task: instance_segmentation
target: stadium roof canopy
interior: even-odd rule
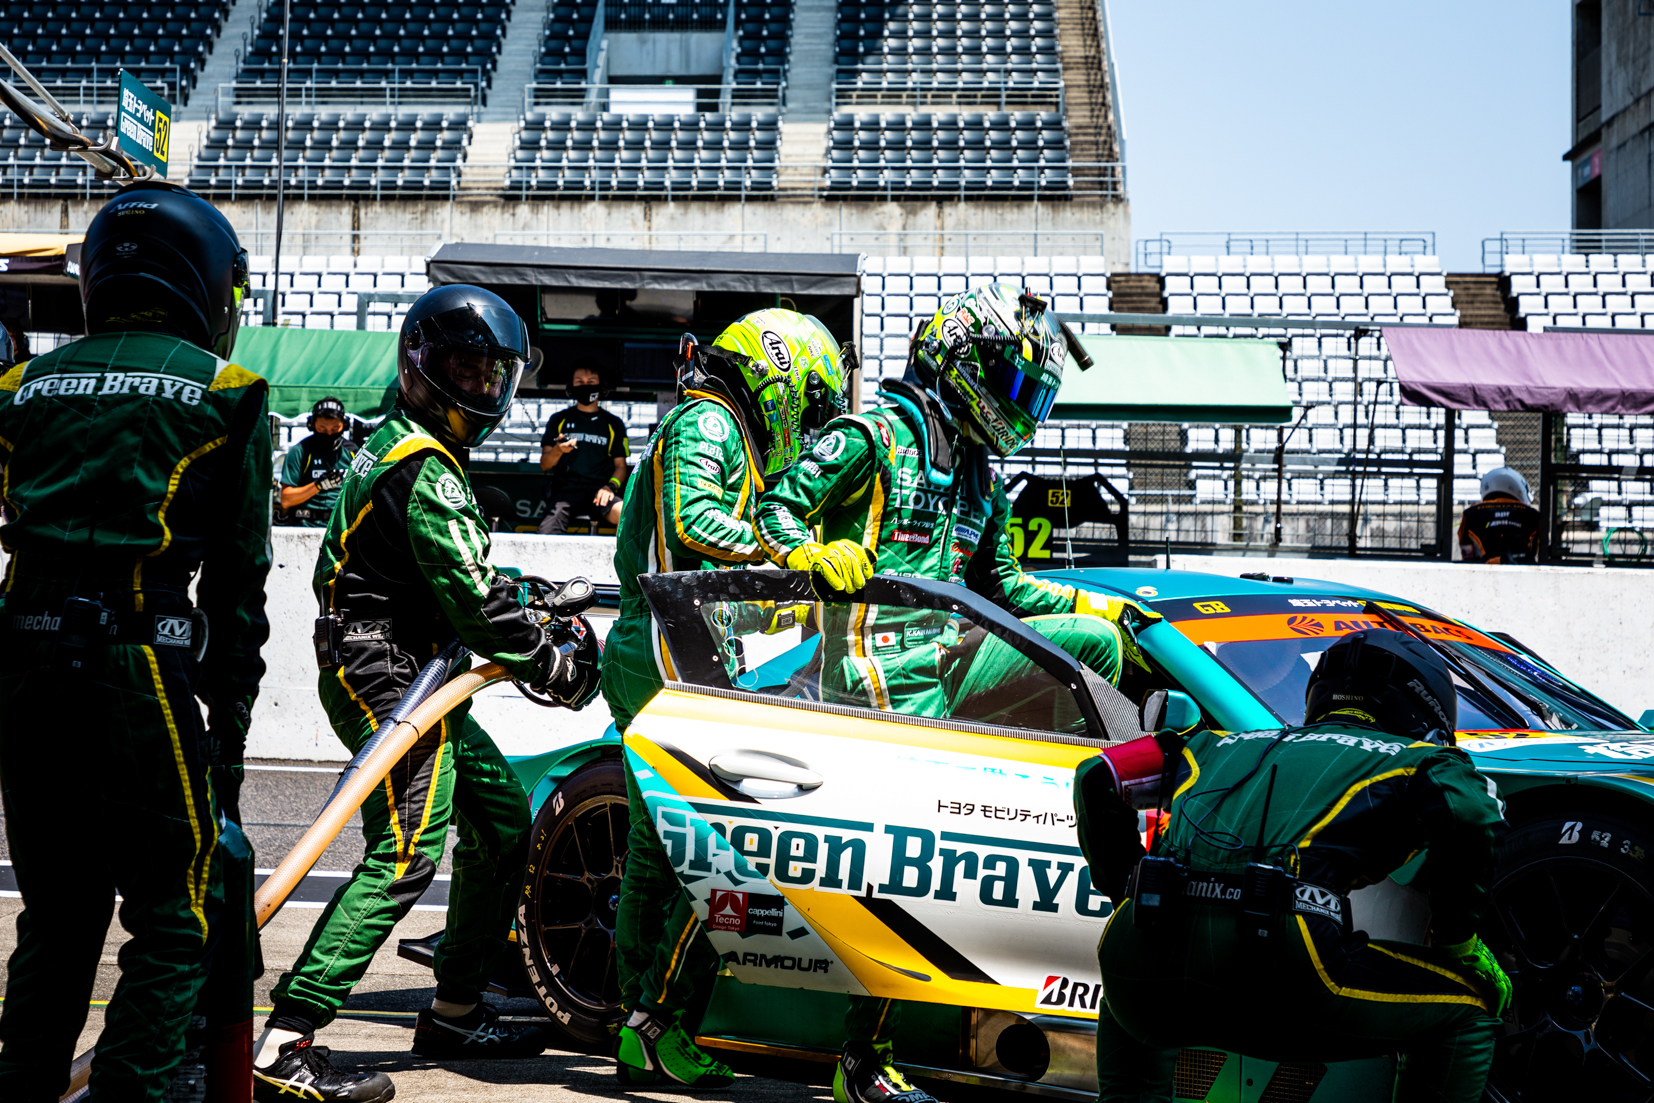
[[[1094,361],[1094,366],[1082,372],[1070,359],[1051,416],[1057,418],[1184,423],[1247,424],[1279,424],[1291,421],[1293,407],[1283,374],[1281,349],[1275,341],[1254,339],[1133,336],[1081,336],[1080,341]]]
[[[590,289],[647,289],[690,291],[743,292],[788,295],[855,295],[859,293],[859,257],[855,254],[805,254],[575,248],[453,243],[442,245],[428,262],[428,274],[433,284],[470,283],[485,286],[509,284]]]
[[[1384,327],[1383,333],[1395,368],[1403,400],[1411,404],[1470,410],[1627,414],[1654,414],[1654,336],[1607,334]]]

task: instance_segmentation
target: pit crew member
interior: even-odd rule
[[[526,326],[498,296],[477,287],[451,284],[426,293],[410,308],[402,327],[398,352],[399,396],[389,415],[356,456],[327,530],[313,581],[323,618],[318,621],[319,695],[337,736],[354,754],[406,691],[422,666],[452,637],[575,709],[595,695],[597,644],[584,620],[574,622],[580,645],[566,655],[525,606],[516,584],[488,564],[489,535],[466,475],[468,450],[486,438],[508,412],[529,351]],[[313,1033],[331,1022],[381,944],[433,881],[452,819],[459,829],[445,935],[435,958],[436,996],[416,1021],[412,1052],[428,1059],[531,1057],[542,1052],[548,1037],[540,1027],[507,1025],[482,998],[490,972],[506,948],[527,854],[528,798],[493,741],[461,704],[414,746],[383,782],[383,797],[362,806],[366,856],[324,909],[301,956],[273,988],[273,1008],[254,1054],[254,1088],[258,1099],[388,1100],[395,1091],[387,1075],[336,1070]]]
[[[231,225],[212,205],[180,186],[148,181],[126,187],[97,213],[86,231],[80,278],[88,335],[0,374],[0,457],[9,522],[0,531],[8,562],[0,624],[0,770],[11,855],[24,902],[0,1022],[0,1098],[21,1103],[56,1099],[64,1089],[117,893],[122,926],[132,935],[120,954],[121,980],[106,1011],[91,1070],[92,1099],[160,1100],[184,1051],[185,1031],[206,979],[207,964],[250,919],[250,892],[227,900],[221,818],[238,821],[235,799],[247,726],[262,676],[271,470],[264,379],[226,360],[235,342],[249,261]],[[73,733],[72,763],[55,733]],[[251,971],[238,982],[251,1008]]]
[[[1041,301],[1002,283],[948,298],[911,341],[908,378],[884,383],[885,406],[830,422],[815,447],[761,499],[756,516],[757,537],[775,564],[813,572],[819,584],[844,594],[859,590],[873,571],[953,582],[991,597],[1110,682],[1118,684],[1124,639],[1114,622],[1126,604],[1025,575],[1007,545],[1010,505],[989,456],[1009,457],[1030,442],[1057,394],[1067,349],[1065,339]],[[1026,688],[1051,681],[1012,648],[978,630],[964,633],[947,613],[829,603],[824,608],[823,700],[932,716],[965,715],[992,720],[999,701],[1015,701],[1028,710]],[[848,1042],[835,1076],[835,1099],[914,1103],[931,1097],[908,1084],[893,1064],[891,1043],[896,1009],[889,1000],[853,997],[846,1021]],[[1078,719],[1065,686],[1043,694],[1044,726],[1067,727]]]
[[[710,346],[686,350],[687,388],[682,401],[668,413],[642,455],[621,515],[614,563],[621,587],[621,614],[609,635],[603,665],[603,693],[622,733],[673,672],[636,578],[643,574],[743,566],[763,559],[751,523],[753,505],[766,480],[797,459],[803,430],[822,426],[843,407],[845,374],[838,346],[817,319],[784,309],[767,309],[747,315],[722,332]],[[696,1046],[679,1019],[717,970],[719,964],[674,873],[629,770],[630,852],[622,885],[616,935],[623,1004],[629,1015],[620,1033],[617,1072],[622,1085],[679,1084],[709,1089],[730,1083],[732,1072]],[[790,625],[803,609],[771,611],[777,626]]]
[[[315,403],[307,421],[310,435],[292,445],[286,452],[281,472],[279,497],[283,523],[307,527],[325,527],[347,470],[358,449],[344,438],[348,416],[340,399],[328,395]]]
[[[1127,888],[1127,875],[1141,851],[1134,812],[1123,802],[1111,764],[1126,753],[1114,749],[1082,765],[1074,783],[1081,846],[1100,889],[1122,903],[1106,927],[1098,952],[1107,1001],[1100,1014],[1097,1051],[1101,1100],[1170,1099],[1178,1046],[1221,1047],[1270,1060],[1340,1061],[1399,1052],[1394,1099],[1472,1102],[1480,1098],[1493,1055],[1494,1033],[1511,993],[1510,981],[1476,933],[1504,824],[1493,786],[1454,745],[1457,700],[1447,665],[1429,645],[1409,634],[1371,628],[1345,636],[1322,654],[1306,692],[1305,727],[1232,734],[1204,731],[1177,747],[1169,826]],[[1423,850],[1428,854],[1412,885],[1427,894],[1432,913],[1430,945],[1374,940],[1351,926],[1348,892],[1383,880]]]
[[[1482,500],[1467,507],[1462,515],[1459,536],[1462,560],[1466,562],[1496,564],[1532,564],[1536,562],[1541,528],[1541,514],[1532,506],[1526,479],[1511,467],[1500,467],[1492,470],[1482,477],[1480,485]]]

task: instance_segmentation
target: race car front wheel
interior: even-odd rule
[[[574,1049],[607,1048],[620,1018],[620,994],[614,939],[628,828],[628,810],[622,762],[604,758],[584,766],[566,778],[542,805],[533,825],[527,877],[518,910],[517,927],[527,975],[546,1011],[568,1036]]]
[[[1511,832],[1501,853],[1483,923],[1484,937],[1514,982],[1514,999],[1499,1040],[1487,1092],[1492,1099],[1528,1103],[1587,1099],[1629,1101],[1654,1100],[1654,833],[1626,821],[1582,812],[1523,825]]]

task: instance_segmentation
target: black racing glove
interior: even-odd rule
[[[542,677],[532,688],[573,711],[578,711],[591,702],[598,694],[602,644],[586,617],[576,616],[570,619],[553,621],[546,630],[553,644],[548,665]]]
[[[222,704],[215,698],[208,700],[208,742],[213,790],[224,813],[231,822],[240,825],[239,791],[244,775],[243,759],[247,734],[250,726],[250,711],[245,699]]]
[[[341,486],[346,473],[342,470],[334,470],[319,478],[315,482],[319,492],[325,492],[335,490]]]

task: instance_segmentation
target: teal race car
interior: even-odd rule
[[[1478,629],[1397,597],[1310,580],[1127,569],[1047,572],[1044,577],[1134,600],[1163,619],[1132,615],[1126,624],[1144,657],[1114,688],[997,607],[960,587],[878,576],[859,597],[864,604],[911,609],[914,624],[943,625],[951,662],[992,634],[1029,660],[1015,680],[951,704],[948,717],[905,717],[823,688],[821,623],[853,623],[860,605],[819,606],[811,622],[776,633],[763,609],[814,600],[806,575],[765,570],[647,576],[642,582],[678,675],[627,731],[512,762],[535,804],[533,848],[516,927],[523,965],[497,987],[537,998],[575,1049],[607,1047],[620,1004],[612,940],[628,825],[623,770],[632,770],[724,966],[708,997],[698,1036],[731,1060],[821,1062],[835,1059],[845,993],[873,992],[905,1001],[897,1055],[917,1077],[1076,1100],[1095,1097],[1096,943],[1111,906],[1093,888],[1073,837],[1072,770],[1105,741],[1138,737],[1164,709],[1197,710],[1205,727],[1238,732],[1301,723],[1305,685],[1319,653],[1350,630],[1406,624],[1437,646],[1452,669],[1459,696],[1459,742],[1500,789],[1510,824],[1482,933],[1517,986],[1488,1091],[1493,1100],[1654,1099],[1654,737],[1510,636]],[[1235,1054],[1189,1049],[1178,1066],[1178,1099],[1270,1103],[1387,1100],[1390,1062],[1275,1064]],[[1418,860],[1354,898],[1358,926],[1376,936],[1420,939],[1429,919],[1422,895],[1407,887]],[[870,653],[916,643],[868,634]],[[430,939],[402,944],[403,955],[428,961]]]

